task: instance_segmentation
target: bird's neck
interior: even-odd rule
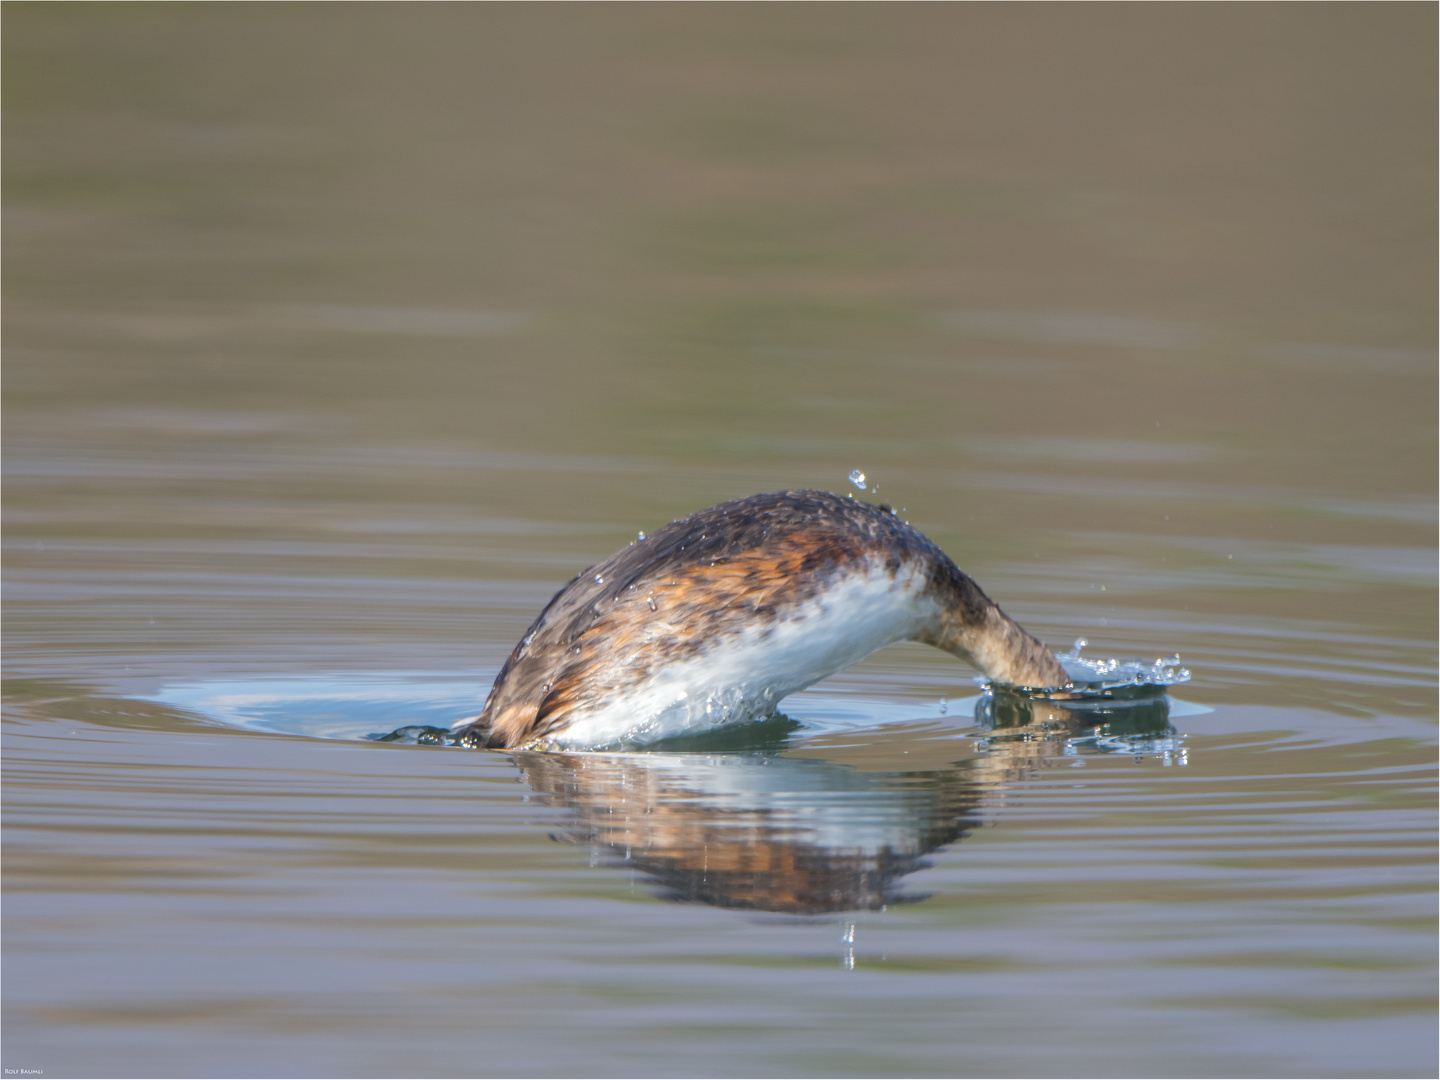
[[[1050,688],[1068,685],[1069,677],[1051,650],[1003,612],[971,579],[950,565],[931,579],[939,609],[936,621],[916,638],[971,662],[992,681],[1021,687]]]

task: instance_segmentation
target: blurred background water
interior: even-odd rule
[[[1436,404],[1435,10],[1432,5],[1076,6],[6,5],[4,12],[5,1067],[57,1076],[404,1075],[1434,1075],[1435,1035]],[[364,734],[474,713],[504,655],[556,587],[643,531],[728,497],[801,486],[843,491],[854,468],[1030,629],[1060,649],[1085,636],[1091,655],[1182,656],[1194,681],[1097,719],[982,700],[962,664],[916,645],[894,648],[786,703],[788,721],[670,755],[511,755],[365,743]]]

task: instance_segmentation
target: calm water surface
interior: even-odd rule
[[[4,1066],[58,1076],[481,1075],[1434,1076],[1436,891],[1435,16],[1434,8],[615,8],[35,7],[5,10]],[[1089,656],[1182,656],[1192,681],[1088,716],[982,698],[967,667],[931,649],[900,645],[785,702],[786,719],[651,754],[506,754],[370,742],[365,735],[474,713],[505,655],[555,588],[643,531],[725,498],[795,486],[844,490],[855,467],[1025,625],[1060,650],[1084,636]]]

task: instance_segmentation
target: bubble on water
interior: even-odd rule
[[[848,478],[851,484],[862,491],[867,490],[866,477],[865,473],[858,469],[851,471]]]

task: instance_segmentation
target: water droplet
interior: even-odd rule
[[[843,924],[842,931],[839,939],[842,943],[853,944],[855,940],[856,925],[852,922]]]
[[[649,596],[651,597],[647,597],[647,602],[649,607],[652,612],[657,610],[657,606],[653,596]]]
[[[862,471],[857,469],[851,471],[848,478],[851,484],[862,491],[867,490],[866,477]]]
[[[647,537],[643,530],[638,531],[638,540],[644,541]]]
[[[598,583],[603,584],[603,577],[597,574],[594,578],[595,582]]]

